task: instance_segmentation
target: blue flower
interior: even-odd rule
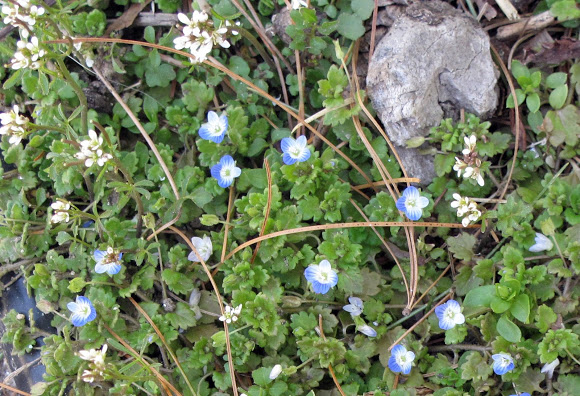
[[[357,326],[356,328],[357,330],[366,335],[369,337],[376,337],[377,335],[377,331],[368,325],[364,324],[365,325]]]
[[[436,307],[435,309],[435,313],[439,320],[439,327],[444,330],[448,330],[454,327],[458,324],[463,324],[465,321],[465,317],[461,312],[461,308],[458,302],[454,300],[450,300],[445,303]]]
[[[349,297],[349,300],[348,298],[350,304],[343,306],[343,309],[351,314],[351,316],[358,316],[362,313],[364,308],[364,304],[362,300],[360,298],[356,297]]]
[[[96,311],[89,299],[83,296],[77,296],[75,302],[69,302],[66,307],[72,312],[71,319],[72,324],[77,327],[80,327],[91,321],[95,319],[97,315]]]
[[[95,266],[95,272],[101,274],[106,272],[109,275],[114,275],[118,273],[121,269],[121,265],[120,261],[122,257],[122,253],[117,253],[112,247],[108,247],[106,251],[96,249],[94,252],[94,258],[97,262]]]
[[[203,124],[198,131],[201,138],[212,141],[216,143],[220,143],[223,141],[226,132],[228,128],[228,117],[224,114],[218,116],[216,112],[212,111],[208,111],[208,122]]]
[[[513,394],[509,396],[531,396],[530,393],[524,392],[525,393],[520,393],[519,395],[517,394]]]
[[[306,161],[311,157],[311,153],[307,146],[307,138],[303,135],[295,139],[290,137],[282,139],[281,143],[281,147],[283,152],[283,162],[287,165],[291,165],[297,162],[302,162]]]
[[[429,205],[429,200],[425,197],[421,196],[418,189],[412,186],[410,186],[404,190],[402,196],[398,199],[396,203],[396,207],[402,212],[411,220],[415,221],[419,219],[422,215],[422,209]]]
[[[235,162],[230,155],[226,155],[221,158],[219,163],[215,165],[211,168],[211,176],[218,180],[218,185],[223,188],[229,187],[233,182],[234,178],[239,177],[241,173],[241,169],[235,166]]]
[[[338,279],[338,275],[332,268],[328,260],[323,260],[318,265],[312,264],[305,269],[304,273],[306,280],[312,283],[313,291],[318,294],[326,294],[330,289],[332,287],[336,286]]]
[[[498,375],[502,375],[508,372],[513,370],[515,366],[514,367],[513,359],[510,354],[502,353],[492,355],[492,359],[494,360],[493,367],[494,372]]]
[[[415,358],[415,354],[411,351],[407,351],[405,347],[399,344],[394,346],[391,352],[391,355],[388,361],[388,367],[395,373],[401,372],[406,375],[410,373]]]

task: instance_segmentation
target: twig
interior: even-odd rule
[[[445,345],[428,347],[429,352],[440,352],[444,351],[463,350],[473,350],[478,351],[485,352],[493,350],[493,348],[489,346],[484,346],[468,344],[454,344],[450,345]]]
[[[532,16],[526,19],[523,19],[519,22],[515,23],[499,28],[495,37],[499,40],[506,40],[526,33],[529,31],[535,31],[540,30],[550,25],[556,21],[550,11],[546,11],[540,14]]]
[[[271,171],[268,160],[264,157],[264,162],[266,170],[268,186],[268,193],[267,202],[265,210],[265,215],[261,230],[259,236],[263,236],[264,235],[271,208],[272,192],[272,180]],[[255,247],[252,258],[251,257],[250,263],[253,264],[257,255],[261,242],[258,242]]]

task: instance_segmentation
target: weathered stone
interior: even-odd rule
[[[456,117],[462,108],[483,118],[494,110],[498,101],[496,85],[499,74],[492,61],[489,48],[489,37],[471,17],[445,3],[435,0],[411,4],[378,44],[370,62],[367,78],[367,90],[372,102],[392,141],[398,146],[404,146],[407,140],[414,137],[427,135],[431,127],[438,125],[444,117]],[[429,182],[434,174],[432,162],[427,168],[421,166],[423,173],[409,175],[421,178],[423,182]],[[407,163],[403,164],[410,170],[414,167],[412,163],[422,161],[406,152]]]

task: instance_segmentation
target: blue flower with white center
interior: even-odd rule
[[[318,265],[312,264],[304,270],[304,275],[308,282],[312,283],[313,291],[318,294],[326,294],[330,289],[332,287],[336,286],[338,279],[338,275],[332,268],[328,260],[323,260]]]
[[[121,269],[121,265],[120,261],[122,257],[122,253],[116,252],[112,247],[108,247],[106,251],[96,249],[94,252],[94,259],[96,260],[95,271],[100,274],[105,273],[112,276],[118,273]]]
[[[434,312],[439,320],[439,327],[444,330],[448,330],[454,327],[459,324],[463,324],[465,321],[465,317],[461,312],[461,308],[458,302],[454,300],[450,300],[445,303],[436,307]]]
[[[291,165],[297,162],[302,162],[306,161],[311,157],[311,153],[307,146],[307,138],[303,135],[295,139],[290,137],[282,139],[281,143],[281,147],[283,152],[283,162],[287,165]]]
[[[359,316],[362,312],[364,307],[363,302],[360,298],[356,297],[349,297],[349,300],[348,298],[350,304],[343,306],[343,309],[351,314],[351,316]]]
[[[66,307],[72,312],[71,319],[72,324],[77,327],[80,327],[91,321],[95,319],[97,315],[96,311],[89,299],[83,296],[77,296],[75,302],[69,302]]]
[[[208,122],[203,124],[198,131],[201,138],[212,141],[216,143],[220,143],[223,141],[226,132],[228,128],[228,117],[224,114],[218,116],[216,112],[212,111],[208,111]]]
[[[405,347],[399,344],[394,346],[391,352],[391,355],[388,361],[388,367],[395,373],[401,372],[405,375],[409,374],[411,370],[415,356],[415,354],[411,351],[407,351]]]
[[[502,353],[492,355],[492,359],[494,360],[493,365],[493,369],[496,375],[502,375],[508,372],[513,370],[515,366],[514,367],[513,359],[510,354]]]
[[[412,186],[410,186],[404,190],[402,196],[397,200],[396,205],[397,209],[404,213],[410,220],[415,221],[421,218],[424,208],[429,205],[429,200],[425,197],[421,196],[418,189]]]
[[[223,188],[229,187],[233,182],[234,178],[239,177],[241,173],[241,169],[235,166],[235,162],[230,155],[226,155],[221,158],[219,163],[215,165],[211,168],[211,176],[218,180],[218,185]]]

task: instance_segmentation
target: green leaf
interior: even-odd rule
[[[530,112],[535,112],[539,110],[540,104],[540,100],[539,95],[535,92],[530,94],[526,97],[526,104]]]
[[[555,323],[558,317],[551,307],[544,304],[539,306],[535,317],[535,323],[539,331],[545,334],[554,322]]]
[[[148,67],[145,73],[146,82],[149,87],[155,87],[157,86],[162,87],[166,87],[176,78],[176,74],[172,67],[168,64],[164,63],[156,67]]]
[[[530,312],[530,304],[529,297],[525,294],[519,294],[515,299],[510,307],[510,311],[513,316],[517,319],[524,323],[528,323]]]
[[[575,146],[580,136],[580,112],[576,106],[570,104],[559,110],[549,111],[546,115],[543,126],[549,138],[550,143],[554,146],[558,146],[565,142],[568,145]]]
[[[488,307],[496,294],[496,290],[494,285],[484,285],[486,286],[481,286],[469,291],[465,297],[463,304],[467,307]]]
[[[450,251],[454,254],[455,258],[459,260],[471,261],[474,255],[473,251],[476,241],[476,239],[472,234],[462,233],[456,237],[451,237],[447,238],[446,242],[448,246]]]
[[[155,37],[155,29],[151,26],[147,26],[144,31],[144,37],[146,41],[150,43],[154,43],[156,42]]]
[[[561,22],[574,19],[580,18],[580,10],[575,0],[561,0],[553,2],[549,12]]]
[[[446,345],[455,344],[463,342],[463,341],[467,335],[467,326],[457,325],[450,329],[445,331],[445,343]]]
[[[165,269],[162,273],[162,279],[173,292],[179,294],[186,294],[191,291],[194,287],[193,281],[186,275],[171,269]]]
[[[557,110],[563,107],[566,101],[568,94],[568,85],[561,85],[552,91],[549,96],[549,102],[552,107]]]
[[[257,369],[252,372],[252,377],[256,385],[265,386],[271,382],[273,381],[269,378],[269,375],[271,371],[271,367],[262,367],[258,369]]]
[[[509,319],[504,315],[498,321],[496,329],[501,336],[510,342],[516,343],[521,340],[521,332],[518,326]]]
[[[367,19],[371,16],[374,9],[374,0],[351,0],[351,9],[353,9],[356,15],[358,15],[363,21]]]
[[[405,143],[408,149],[409,148],[416,148],[422,145],[425,141],[425,137],[421,136],[419,136],[407,140]]]
[[[528,77],[530,76],[530,72],[528,68],[521,63],[521,62],[517,60],[513,60],[511,66],[511,71],[513,76],[517,79],[521,77]]]
[[[546,79],[546,86],[551,89],[554,89],[560,86],[565,84],[567,80],[567,74],[563,72],[557,72],[549,75]]]
[[[87,284],[88,283],[84,281],[84,279],[78,277],[73,279],[69,282],[69,284],[68,288],[71,292],[75,293],[79,293]]]
[[[344,12],[339,15],[338,20],[337,31],[343,36],[351,40],[356,40],[364,35],[365,31],[362,21],[361,17],[357,15]]]

